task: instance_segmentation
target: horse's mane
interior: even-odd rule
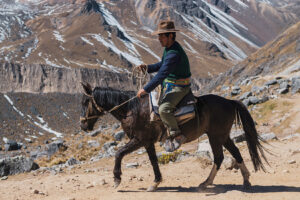
[[[134,91],[123,91],[116,89],[108,87],[95,87],[93,91],[94,97],[97,102],[101,102],[102,106],[107,109],[111,109],[105,106],[111,106],[111,105],[115,106],[119,105],[124,102],[128,100],[136,95],[136,92]],[[133,99],[124,105],[122,107],[126,108],[130,110],[137,111],[139,103],[139,102],[138,98],[135,98]]]

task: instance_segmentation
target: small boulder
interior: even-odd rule
[[[280,89],[288,89],[290,86],[287,80],[283,81],[282,81],[279,86]]]
[[[118,123],[114,123],[112,127],[113,130],[115,130],[119,128],[120,126],[120,124]]]
[[[133,162],[135,163],[128,163],[126,164],[126,168],[136,168],[140,165],[139,164],[138,162]]]
[[[254,105],[260,102],[260,100],[255,96],[250,96],[248,99],[250,104],[254,104]]]
[[[253,86],[251,90],[252,93],[255,94],[259,94],[264,91],[267,91],[268,90],[268,86],[264,86],[260,87],[256,86]]]
[[[223,162],[223,166],[224,164],[225,169],[230,170],[235,169],[233,168],[238,169],[238,167],[237,163],[235,159],[231,157],[225,156]]]
[[[230,89],[230,87],[228,86],[224,86],[224,84],[221,88],[221,91],[226,91]]]
[[[278,92],[280,94],[286,94],[290,91],[289,90],[288,88],[281,88],[283,89],[279,89]]]
[[[106,151],[104,154],[104,157],[111,157],[115,156],[116,152],[116,146],[110,146]]]
[[[103,147],[101,148],[106,151],[106,149],[107,151],[110,147],[115,146],[118,144],[114,141],[112,142],[108,142],[104,143]]]
[[[90,140],[87,142],[89,147],[92,148],[96,148],[100,146],[99,142],[95,140]]]
[[[269,100],[269,97],[265,95],[263,97],[259,99],[259,103],[263,103]]]
[[[233,85],[232,90],[240,90],[242,89],[238,86],[234,86]]]
[[[277,80],[275,79],[273,80],[268,81],[264,84],[267,86],[273,85],[277,84]]]
[[[59,140],[55,141],[51,143],[46,145],[46,151],[49,157],[56,153],[57,151],[61,150],[65,151],[68,147],[63,143],[66,142],[62,140]]]
[[[275,139],[273,140],[278,140],[277,136],[273,133],[267,133],[260,135],[261,138],[266,141],[272,140]]]
[[[294,94],[298,92],[300,92],[300,77],[294,77],[293,79],[292,77],[291,90],[292,94]]]
[[[230,136],[230,137],[235,143],[239,143],[244,141],[246,140],[244,131],[240,130],[236,130],[238,131],[231,131]]]
[[[80,164],[80,161],[77,160],[73,157],[72,157],[65,163],[69,166],[76,165],[76,164]]]
[[[196,151],[196,155],[199,157],[205,158],[211,160],[213,160],[213,155],[211,147],[208,141],[209,140],[205,140],[201,141],[198,145],[198,150]]]
[[[246,106],[249,106],[250,104],[250,103],[249,99],[245,99],[241,102]]]
[[[125,136],[125,132],[123,131],[118,131],[120,132],[116,132],[114,135],[115,140],[117,141],[121,141]]]
[[[290,160],[289,159],[288,164],[295,164],[297,162],[294,160]]]
[[[7,140],[5,144],[4,145],[5,151],[9,151],[18,150],[22,148],[22,145],[21,145],[15,141],[13,140]]]
[[[27,158],[23,156],[16,156],[16,157],[0,159],[0,177],[5,176],[17,174],[32,171],[30,170],[35,170],[39,168],[38,164],[37,164],[31,159]]]
[[[241,90],[239,86],[233,86],[232,89],[231,94],[232,96],[236,96],[236,95],[240,94]]]
[[[247,98],[251,96],[252,96],[252,92],[246,92],[242,94],[239,98],[240,101],[242,101]]]

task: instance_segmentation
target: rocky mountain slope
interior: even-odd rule
[[[300,85],[300,65],[299,61],[300,57],[300,21],[292,26],[273,40],[238,64],[231,69],[215,78],[205,87],[206,91],[202,92],[212,92],[229,98],[241,100],[248,107],[255,119],[258,125],[267,131],[285,135],[291,133],[300,131],[299,117],[300,117],[299,101]]]
[[[275,77],[282,78],[291,79],[294,77],[299,77],[300,63],[299,64],[300,54],[300,21],[298,23],[292,26],[280,35],[275,39],[267,44],[256,52],[252,54],[246,59],[236,65],[231,69],[215,78],[210,84],[207,88],[207,91],[211,91],[219,86],[221,86],[227,83],[229,85],[239,85],[243,83],[245,84],[245,79],[254,79],[258,77],[265,78]]]
[[[178,39],[187,51],[191,60],[192,70],[195,76],[207,77],[226,71],[234,63],[245,58],[249,54],[272,39],[284,29],[299,20],[299,16],[297,12],[299,5],[294,1],[289,0],[272,2],[251,0],[247,1],[233,0],[227,1],[203,0],[193,1],[179,0],[175,1],[163,0],[156,1],[152,0],[142,1],[138,0],[122,1],[115,0],[87,1],[72,1],[68,0],[54,1],[36,0],[38,1],[13,0],[15,1],[2,1],[0,5],[1,10],[0,19],[0,60],[4,61],[31,64],[46,64],[54,67],[73,68],[101,68],[116,72],[123,72],[142,62],[151,63],[158,61],[162,53],[156,38],[150,35],[159,20],[169,18],[175,20],[176,24],[182,31],[178,35]]]

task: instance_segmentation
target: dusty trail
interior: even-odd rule
[[[254,173],[252,165],[249,158],[248,151],[244,144],[239,147],[248,167],[251,172],[250,180],[253,187],[249,190],[242,189],[242,177],[239,171],[233,170],[226,170],[222,167],[216,177],[214,185],[203,191],[197,193],[197,186],[207,178],[212,165],[206,166],[195,157],[190,157],[182,161],[160,166],[163,177],[163,181],[157,192],[146,193],[146,188],[151,185],[154,178],[151,166],[149,162],[146,154],[140,155],[130,155],[124,158],[122,167],[123,171],[122,182],[118,189],[113,189],[113,184],[112,171],[114,158],[104,159],[91,164],[84,164],[55,175],[48,172],[41,174],[32,173],[10,176],[6,181],[0,181],[0,199],[30,199],[69,200],[73,199],[77,200],[98,199],[171,199],[175,200],[184,199],[201,199],[199,198],[211,199],[299,199],[300,195],[300,138],[296,137],[288,140],[280,140],[271,142],[272,147],[270,147],[277,157],[272,156],[268,156],[271,166],[267,167],[268,173],[260,172]],[[138,162],[142,165],[136,169],[126,168],[125,163]],[[184,149],[195,150],[197,146],[196,142],[182,146]],[[293,159],[295,163],[289,164]]]

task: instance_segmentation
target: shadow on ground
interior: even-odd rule
[[[213,185],[213,186],[203,190],[198,191],[198,187],[159,187],[156,192],[176,192],[203,193],[207,193],[208,197],[210,195],[214,195],[224,193],[231,191],[239,191],[247,193],[269,193],[290,192],[300,192],[300,187],[289,186],[279,185],[263,186],[255,185],[253,186],[249,189],[245,189],[244,190],[243,185],[223,184],[219,184],[221,185]],[[120,190],[117,192],[125,192],[123,193],[130,192],[145,192],[147,188],[140,188],[137,190]]]

